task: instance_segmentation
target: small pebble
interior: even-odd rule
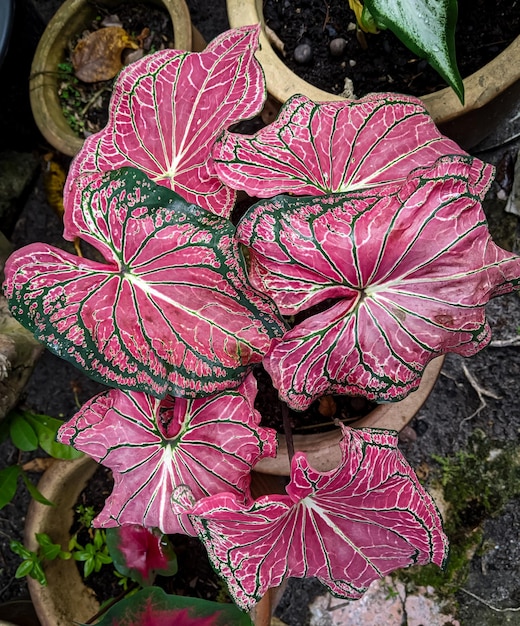
[[[330,41],[329,47],[331,55],[335,57],[340,57],[344,52],[346,48],[347,44],[346,40],[342,38],[336,38]]]
[[[407,425],[400,431],[399,436],[399,442],[403,444],[407,444],[414,443],[417,438],[417,434],[415,430],[411,427]]]
[[[295,48],[294,53],[294,58],[297,63],[302,64],[306,64],[310,62],[312,58],[312,47],[308,44],[300,44]]]

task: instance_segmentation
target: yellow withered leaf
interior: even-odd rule
[[[137,49],[138,45],[123,28],[114,26],[100,29],[89,34],[78,42],[72,54],[71,59],[77,78],[85,82],[89,83],[113,79],[121,69],[123,64],[121,57],[123,50],[127,48]]]
[[[54,159],[52,153],[47,153],[44,157],[43,181],[47,200],[52,209],[62,218],[64,212],[63,201],[63,193],[66,177],[66,173],[62,166]]]

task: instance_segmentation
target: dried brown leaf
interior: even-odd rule
[[[79,41],[74,50],[71,58],[77,78],[85,82],[90,83],[107,80],[115,77],[122,67],[121,53],[127,48],[137,49],[138,45],[122,27],[106,27],[93,32]]]

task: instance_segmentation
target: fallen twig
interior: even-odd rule
[[[512,337],[507,339],[501,340],[497,340],[491,341],[488,345],[488,347],[498,348],[516,346],[520,346],[520,336],[515,336],[517,337]]]
[[[516,612],[520,611],[520,607],[503,608],[499,608],[492,605],[482,598],[471,592],[461,587],[460,590],[469,596],[480,602],[492,610],[496,612],[501,612],[499,613],[510,611]]]
[[[480,413],[484,408],[488,407],[485,397],[492,398],[498,400],[502,398],[495,393],[481,387],[478,382],[468,369],[466,365],[462,362],[461,366],[465,376],[473,389],[477,394],[480,403],[476,410],[470,415],[466,417],[460,422],[459,427],[464,423],[470,420]]]

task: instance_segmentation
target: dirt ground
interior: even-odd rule
[[[513,294],[492,302],[487,309],[493,330],[493,344],[469,360],[449,354],[435,389],[412,423],[407,435],[401,443],[402,450],[415,468],[435,474],[443,465],[434,458],[447,458],[470,449],[475,433],[481,431],[496,451],[510,444],[518,445],[520,429],[520,410],[518,399],[520,384],[520,296]],[[499,508],[486,514],[477,526],[483,531],[479,542],[462,566],[468,577],[451,589],[456,618],[462,626],[520,625],[520,610],[506,610],[520,606],[520,492],[514,492]],[[80,374],[77,369],[46,352],[39,362],[20,401],[36,412],[68,418],[77,410],[77,405],[91,397],[101,387]],[[19,75],[9,66],[2,68],[2,75],[12,81],[11,92],[22,94],[17,106],[8,100],[0,104],[0,131],[5,140],[2,147],[35,152],[40,159],[47,147],[34,128]],[[24,518],[28,500],[25,490],[20,489],[15,501],[0,512],[0,602],[23,597],[27,594],[24,580],[17,581],[12,577],[18,561],[9,554],[8,538],[22,539]],[[60,222],[47,203],[40,175],[21,204],[21,212],[15,231],[9,234],[15,245],[38,241],[53,241],[61,232]],[[309,620],[308,604],[324,590],[316,580],[291,580],[276,613],[289,626],[304,626]],[[496,183],[490,192],[486,209],[494,237],[502,245],[519,252],[518,218],[504,212],[503,188]],[[23,19],[36,16],[13,45],[18,62],[28,64],[31,49],[38,36],[38,19],[42,29],[59,0],[23,0]],[[211,14],[206,0],[189,0],[192,18],[207,40],[226,28],[225,3],[221,0],[211,2]],[[501,127],[497,147],[477,152],[479,157],[502,167],[506,154],[515,159],[520,145],[519,139],[512,140],[506,129]],[[0,468],[16,461],[16,451],[5,442],[0,448]],[[489,488],[499,490],[505,487],[498,482]]]

